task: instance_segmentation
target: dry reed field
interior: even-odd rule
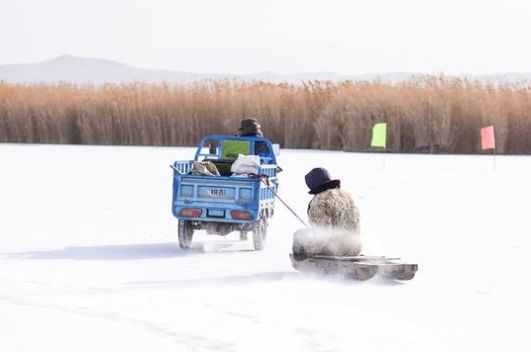
[[[231,81],[207,82],[185,85],[135,83],[118,85],[82,86],[65,84],[45,85],[37,84],[27,85],[0,83],[0,142],[19,143],[55,143],[171,146],[194,145],[204,133],[236,133],[241,118],[256,117],[261,122],[264,134],[285,148],[305,148],[356,151],[370,151],[371,126],[377,122],[388,122],[388,152],[414,152],[441,151],[451,153],[481,153],[479,131],[482,126],[494,124],[496,133],[496,152],[500,154],[531,154],[531,86],[511,85],[492,86],[460,80],[434,77],[430,79],[414,80],[394,85],[377,82],[307,82],[299,84]]]

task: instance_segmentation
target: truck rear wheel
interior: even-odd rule
[[[188,249],[190,246],[192,242],[193,236],[193,229],[191,221],[190,221],[179,219],[178,224],[178,239],[180,248],[184,249]]]
[[[264,249],[267,231],[267,225],[266,220],[263,216],[254,226],[253,231],[253,243],[255,250],[259,251]]]

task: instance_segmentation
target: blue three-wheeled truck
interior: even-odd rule
[[[201,138],[194,160],[175,161],[172,167],[174,171],[172,209],[173,214],[178,220],[178,238],[180,247],[186,249],[190,247],[195,230],[206,230],[208,234],[226,235],[233,231],[240,231],[240,240],[246,240],[248,231],[253,233],[254,250],[263,250],[267,233],[268,219],[274,215],[275,197],[278,188],[277,167],[274,145],[266,138],[252,136],[248,137],[225,135],[208,135]],[[232,165],[240,155],[257,155],[260,160],[255,172],[234,174],[231,170]],[[215,165],[216,174],[194,172],[194,166],[206,164]]]

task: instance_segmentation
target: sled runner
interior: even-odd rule
[[[386,278],[396,280],[411,280],[414,276],[418,269],[418,265],[400,262],[400,258],[391,258],[383,256],[335,256],[317,255],[296,259],[294,255],[290,253],[290,259],[293,267],[297,270],[304,273],[311,273],[327,275],[337,275],[357,280],[367,280],[377,275]]]

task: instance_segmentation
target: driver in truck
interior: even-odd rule
[[[261,130],[261,126],[256,118],[248,118],[241,121],[241,125],[238,130],[239,131],[238,135],[242,136],[263,137],[263,134]],[[255,141],[255,155],[265,156],[270,154],[271,152],[268,147],[266,143],[262,141]]]
[[[238,128],[239,134],[238,132],[239,136],[252,136],[263,137],[263,134],[261,130],[261,126],[256,118],[248,118],[241,121],[241,125],[239,129]]]

